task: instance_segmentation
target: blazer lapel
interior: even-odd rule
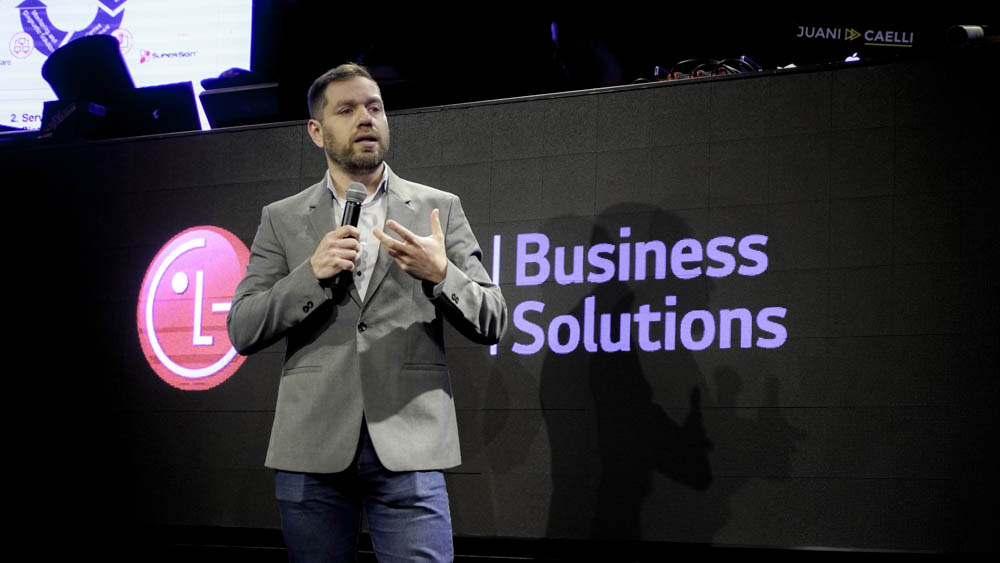
[[[333,195],[330,184],[329,173],[325,174],[309,204],[308,214],[313,236],[316,244],[329,232],[335,229],[338,223],[335,219],[335,211]],[[349,294],[354,301],[360,306],[362,302],[356,288],[352,282]]]
[[[410,191],[403,181],[390,170],[387,189],[388,198],[386,219],[392,219],[404,227],[412,231],[415,214]],[[371,301],[387,274],[390,268],[396,264],[394,260],[380,244],[379,251],[373,273],[362,308],[362,313]],[[402,240],[398,234],[382,225],[382,230],[396,240]]]

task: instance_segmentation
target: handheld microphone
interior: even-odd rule
[[[367,198],[367,191],[364,185],[358,182],[353,182],[347,186],[346,193],[346,201],[340,225],[358,226],[362,203]],[[353,270],[344,270],[334,278],[332,286],[336,289],[347,287],[353,278]]]

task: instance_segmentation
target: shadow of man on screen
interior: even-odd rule
[[[713,480],[708,454],[712,447],[702,421],[701,400],[702,375],[691,353],[677,343],[675,350],[641,351],[637,323],[630,319],[622,330],[622,314],[633,314],[644,304],[652,311],[702,309],[707,304],[708,282],[701,280],[653,279],[651,267],[646,281],[619,281],[618,277],[600,284],[584,283],[587,294],[568,314],[583,320],[588,298],[592,298],[596,351],[588,352],[582,344],[567,354],[548,352],[541,373],[540,394],[551,450],[552,491],[547,536],[630,540],[642,538],[641,516],[644,502],[653,489],[653,476],[657,473],[690,490],[705,491]],[[613,207],[597,218],[589,245],[623,243],[619,227],[632,226],[631,241],[662,240],[665,244],[690,236],[688,227],[679,218],[661,211],[650,213],[647,206],[638,215],[636,205]],[[651,323],[648,340],[664,342],[663,316],[660,322]],[[677,307],[664,307],[664,296],[676,296]],[[562,343],[571,336],[562,331],[559,336]],[[566,392],[575,388],[586,393]]]

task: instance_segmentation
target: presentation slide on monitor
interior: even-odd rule
[[[202,90],[200,81],[234,67],[249,69],[251,48],[252,0],[178,0],[167,2],[152,0],[0,0],[0,125],[26,129],[40,128],[44,102],[57,98],[41,74],[42,66],[52,52],[78,38],[99,34],[110,35],[118,39],[123,57],[137,87],[192,81],[196,97]],[[199,104],[199,112],[203,128],[208,129],[207,121]]]

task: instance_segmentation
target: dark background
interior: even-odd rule
[[[794,64],[799,67],[840,62],[856,52],[867,63],[926,57],[946,49],[946,31],[957,22],[926,20],[884,21],[863,17],[828,17],[806,20],[672,7],[663,17],[638,7],[625,13],[566,17],[565,11],[509,12],[500,8],[475,17],[458,9],[436,8],[405,15],[363,15],[325,1],[266,0],[254,2],[254,18],[252,67],[264,80],[280,82],[283,119],[306,119],[304,95],[313,79],[335,65],[352,60],[369,66],[396,110],[626,84],[641,80],[655,80],[654,69],[659,65],[665,72],[686,59],[729,60],[746,56],[767,70]],[[888,30],[913,32],[914,44],[906,48],[865,45],[863,40],[844,41],[797,38],[799,26]],[[694,65],[681,65],[678,70],[689,71]]]
[[[996,68],[996,51],[982,48],[887,64],[654,84],[389,113],[394,145],[387,159],[401,176],[458,193],[490,264],[492,234],[503,234],[507,247],[501,284],[510,307],[538,298],[555,314],[574,313],[592,292],[610,313],[678,295],[678,310],[786,306],[788,341],[777,349],[516,356],[509,348],[521,333],[511,330],[495,357],[449,333],[449,353],[465,462],[447,473],[456,535],[510,538],[580,538],[763,546],[932,551],[990,550],[997,527],[997,374],[996,223],[991,205],[996,154],[994,80],[983,68]],[[28,318],[9,354],[17,361],[9,398],[14,500],[20,519],[47,540],[46,549],[128,545],[160,525],[273,529],[279,526],[271,471],[262,467],[282,357],[281,344],[251,357],[229,381],[207,392],[183,392],[166,385],[149,369],[136,338],[136,303],[145,268],[165,241],[190,226],[210,224],[230,230],[250,245],[263,205],[307,187],[322,176],[325,164],[299,122],[6,152],[0,165],[26,171],[25,187],[38,196],[18,205],[11,246],[27,248],[25,298],[12,299],[12,318]],[[634,241],[767,233],[770,268],[755,278],[516,288],[509,250],[517,232],[545,232],[556,245],[586,244],[631,225]]]

